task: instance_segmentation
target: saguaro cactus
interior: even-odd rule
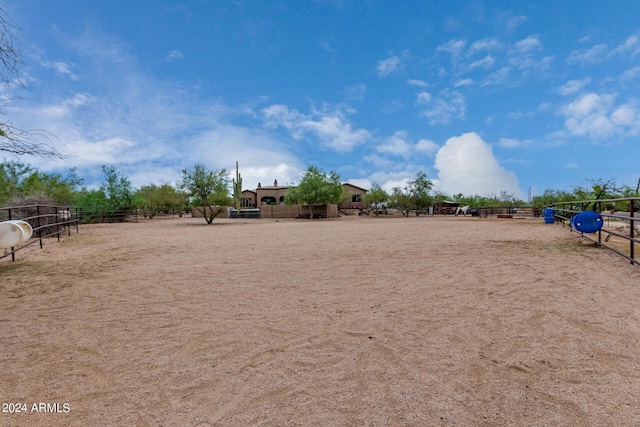
[[[238,161],[236,161],[236,177],[233,181],[234,198],[237,211],[239,218],[240,216],[241,205],[242,189],[242,179],[238,169]]]

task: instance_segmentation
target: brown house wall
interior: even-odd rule
[[[294,205],[260,205],[261,213],[261,218],[294,218],[301,214],[305,214],[309,211],[308,206]],[[338,207],[335,203],[330,205],[318,206],[313,208],[314,215],[320,214],[326,218],[338,218]]]
[[[276,219],[283,218],[294,218],[301,214],[305,214],[308,213],[308,206],[294,205],[263,205],[258,207],[261,211],[261,218],[272,218]],[[314,215],[321,215],[326,218],[338,218],[338,205],[334,204],[317,206],[313,209]],[[203,218],[202,212],[196,208],[192,208],[192,218]],[[222,208],[223,212],[219,214],[218,218],[227,218],[230,207],[223,206]],[[209,213],[211,208],[207,207],[206,211]]]
[[[198,208],[200,209],[194,208],[192,208],[192,217],[195,218],[202,218],[204,217],[202,212],[201,211],[202,207]],[[226,218],[228,215],[228,210],[231,208],[224,206],[219,207],[215,206],[214,209],[218,208],[222,208],[222,212],[216,217],[221,218]],[[206,209],[207,214],[209,214],[212,208],[208,207]]]

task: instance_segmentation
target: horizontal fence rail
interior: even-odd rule
[[[560,224],[564,227],[568,227],[573,231],[579,232],[582,237],[595,243],[599,246],[606,248],[629,260],[631,264],[640,265],[640,261],[636,254],[640,246],[640,197],[630,198],[602,199],[561,202],[556,203],[550,206],[555,212],[555,222]],[[598,212],[603,220],[603,226],[595,233],[584,233],[577,230],[571,225],[571,218],[575,215],[586,210]]]
[[[6,258],[10,256],[12,261],[16,260],[16,252],[38,243],[42,250],[44,239],[56,237],[59,242],[61,236],[65,234],[71,237],[71,229],[75,228],[76,233],[79,233],[79,224],[98,223],[137,222],[139,210],[129,208],[107,207],[81,207],[58,205],[31,205],[27,206],[0,207],[0,222],[15,220],[20,220],[29,223],[33,231],[31,238],[10,248],[0,248],[0,259]]]
[[[77,207],[78,221],[83,224],[98,223],[138,222],[138,215],[142,213],[137,209],[129,208],[111,207],[105,206],[107,207]]]
[[[0,252],[0,259],[11,256],[11,260],[15,262],[15,253],[37,242],[42,250],[43,244],[43,239],[51,237],[56,237],[59,242],[61,235],[66,234],[71,235],[71,229],[75,228],[77,234],[79,221],[78,212],[77,208],[69,206],[37,205],[30,205],[28,206],[8,207],[0,208],[0,222],[15,220],[20,220],[29,223],[33,231],[31,238],[22,243],[18,246],[7,248],[0,248],[5,252]]]

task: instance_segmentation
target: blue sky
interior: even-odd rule
[[[9,0],[5,7],[22,30],[20,47],[27,66],[23,70],[23,86],[8,88],[15,99],[5,111],[7,119],[22,129],[44,129],[58,136],[60,149],[69,157],[62,161],[21,157],[42,170],[63,172],[74,166],[90,186],[101,180],[101,164],[115,165],[137,185],[177,181],[181,170],[197,163],[234,172],[238,160],[245,190],[274,183],[296,183],[309,165],[337,171],[343,180],[367,188],[375,181],[387,189],[404,184],[422,170],[443,192],[488,195],[508,191],[526,200],[530,189],[534,196],[549,188],[567,190],[599,177],[635,187],[640,174],[640,2],[634,0],[606,1],[319,1]]]

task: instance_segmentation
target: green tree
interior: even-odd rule
[[[398,187],[393,187],[391,195],[392,205],[402,213],[403,215],[408,217],[411,211],[413,205],[413,201],[410,193],[407,186],[405,189]]]
[[[408,184],[408,192],[417,216],[431,206],[433,199],[429,194],[433,186],[432,181],[428,179],[424,172],[420,171],[417,174],[415,179]]]
[[[103,165],[102,168],[105,178],[105,182],[99,187],[105,194],[108,205],[119,208],[127,208],[131,206],[133,192],[130,180],[119,172],[115,166]]]
[[[57,173],[47,173],[35,171],[23,179],[19,186],[19,193],[23,195],[34,195],[41,194],[50,197],[54,203],[64,205],[72,204],[78,190],[78,187],[82,184],[83,180],[77,176],[75,169],[73,167],[65,177]]]
[[[0,165],[0,205],[4,205],[11,197],[19,196],[19,186],[21,182],[25,177],[34,172],[33,168],[20,162],[14,161],[5,162]]]
[[[76,206],[81,207],[106,207],[108,203],[107,197],[102,189],[90,189],[82,188],[78,193],[75,198],[74,202]]]
[[[381,204],[386,203],[390,200],[390,196],[385,190],[380,187],[380,185],[374,182],[370,190],[365,194],[363,198],[365,202],[371,204],[375,206],[375,211],[376,217],[379,213],[379,208]]]
[[[308,205],[310,218],[313,219],[313,207],[334,203],[339,203],[343,198],[343,188],[338,174],[333,170],[328,174],[324,173],[321,169],[316,166],[310,166],[303,176],[300,183],[297,187],[289,188],[285,194],[285,203],[290,204],[295,204]]]
[[[182,170],[182,177],[178,188],[184,190],[191,199],[192,206],[202,213],[207,223],[211,224],[217,215],[223,212],[219,205],[228,205],[232,202],[229,196],[229,180],[225,169],[217,170],[209,170],[204,164],[196,164],[193,169],[189,170],[186,169]],[[214,206],[219,206],[215,209],[214,210]]]
[[[73,203],[73,201],[83,180],[76,174],[75,168],[70,169],[66,177],[58,173],[47,173],[39,171],[30,166],[17,161],[0,163],[0,205],[4,204],[11,198],[33,196],[44,196],[53,203],[58,204],[65,205]]]
[[[571,201],[577,199],[576,195],[570,192],[564,191],[562,190],[546,189],[542,195],[536,196],[533,197],[533,205],[541,208],[546,207],[558,202]]]
[[[188,203],[186,194],[178,190],[169,184],[165,183],[159,186],[152,184],[144,186],[134,193],[133,198],[135,207],[144,209],[144,217],[153,218],[159,210],[169,210],[173,211],[178,210],[181,212]]]

